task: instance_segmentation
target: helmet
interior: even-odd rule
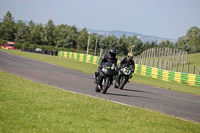
[[[116,50],[115,48],[111,48],[109,51],[109,55],[113,58],[117,57],[116,56],[117,51]]]
[[[133,55],[130,51],[127,56],[129,59],[133,59]]]

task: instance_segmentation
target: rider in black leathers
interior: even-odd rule
[[[99,62],[99,66],[96,72],[95,73],[95,83],[98,83],[99,79],[98,81],[97,77],[99,74],[102,68],[102,67],[105,62],[111,62],[115,64],[116,73],[117,75],[117,69],[118,71],[117,65],[117,61],[118,61],[116,57],[116,49],[115,48],[111,48],[108,53],[108,54],[105,55],[101,58]]]
[[[132,53],[128,53],[127,57],[125,57],[120,61],[119,66],[119,70],[121,69],[123,65],[128,63],[131,67],[132,73],[134,73],[135,67],[135,63],[133,59],[133,54]],[[119,71],[117,76],[116,79],[118,84],[119,84],[121,76],[121,75],[120,71]],[[130,75],[129,79],[132,78],[132,75]]]

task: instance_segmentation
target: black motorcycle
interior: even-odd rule
[[[116,73],[115,66],[113,63],[109,62],[105,62],[97,78],[98,80],[98,82],[95,89],[96,92],[100,92],[104,94],[106,93],[108,88],[111,86],[113,80],[113,76],[114,77]]]
[[[120,75],[121,75],[118,80],[119,80],[119,85],[118,83],[115,79],[114,87],[116,88],[123,89],[126,83],[128,82],[129,78],[132,74],[131,66],[127,64],[124,64],[120,70],[119,71]]]

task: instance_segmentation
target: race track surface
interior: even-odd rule
[[[114,101],[142,108],[146,108],[170,115],[178,117],[184,119],[193,121],[200,122],[200,96],[176,92],[159,88],[149,86],[140,84],[129,83],[125,86],[124,90],[120,90],[116,89],[112,86],[108,89],[107,94],[102,94],[94,92],[95,85],[93,81],[93,76],[83,73],[69,69],[50,64],[19,56],[10,54],[0,50],[0,70],[5,71],[18,76],[23,77],[30,80],[49,85],[64,89],[71,91],[80,93],[92,96]]]

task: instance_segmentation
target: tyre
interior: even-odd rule
[[[102,86],[102,88],[101,93],[104,94],[106,93],[109,86],[109,81],[110,83],[109,79],[105,78],[107,79],[103,79]]]
[[[118,88],[118,84],[116,80],[114,80],[114,88]]]
[[[120,84],[119,89],[123,90],[121,89],[123,89],[125,84],[127,83],[128,79],[128,77],[126,76],[122,76],[120,80]]]
[[[95,90],[96,92],[100,92],[100,88],[99,90],[98,85],[97,83]]]

